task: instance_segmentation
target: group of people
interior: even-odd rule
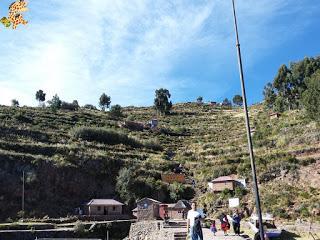
[[[188,211],[187,220],[187,227],[188,233],[190,237],[190,240],[203,240],[203,234],[201,226],[201,220],[205,218],[205,216],[197,210],[197,206],[196,202],[192,202],[192,206],[191,204],[192,209]],[[233,214],[231,218],[234,232],[236,235],[240,235],[240,228],[241,216],[238,210],[236,209]],[[221,224],[221,229],[224,233],[225,236],[228,235],[228,231],[230,230],[230,223],[228,218],[226,214],[224,212],[220,217],[219,219]],[[214,236],[217,232],[216,220],[212,220],[211,223],[210,229]]]

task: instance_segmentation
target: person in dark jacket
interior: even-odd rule
[[[232,221],[234,233],[237,235],[240,235],[240,225],[241,217],[239,213],[238,209],[236,209],[232,217]]]

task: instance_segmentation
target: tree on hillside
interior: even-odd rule
[[[222,103],[222,106],[227,106],[228,107],[232,106],[232,105],[231,101],[227,98],[225,98]]]
[[[134,170],[131,168],[122,168],[119,172],[119,174],[116,180],[116,190],[120,197],[127,203],[129,203],[133,198],[134,200],[134,181],[135,177],[134,174]]]
[[[123,116],[122,109],[123,108],[119,105],[118,104],[111,106],[110,113],[110,115],[113,117],[119,118]]]
[[[107,95],[104,93],[100,96],[99,101],[99,105],[104,112],[105,110],[105,108],[109,108],[109,107],[111,103],[111,97]]]
[[[169,113],[172,107],[172,102],[170,101],[169,103],[169,99],[171,96],[169,90],[161,88],[161,89],[156,90],[155,93],[154,105],[157,111],[161,113],[159,114],[165,114]]]
[[[320,56],[315,58],[306,58],[300,61],[291,63],[289,67],[282,65],[279,69],[277,74],[272,84],[268,83],[264,88],[265,104],[268,108],[272,108],[276,111],[284,111],[292,109],[298,109],[302,107],[302,96],[307,87],[306,83],[306,79],[310,78],[317,70],[320,70]]]
[[[312,119],[320,122],[320,70],[319,70],[314,74],[310,78],[306,79],[306,83],[307,89],[303,94],[302,101],[305,108],[309,117]]]
[[[39,103],[39,106],[44,102],[46,97],[46,93],[43,92],[43,90],[38,90],[36,93],[36,99]]]
[[[233,99],[233,103],[238,106],[242,106],[243,102],[243,100],[242,96],[238,95],[235,95]]]
[[[268,83],[264,88],[263,94],[264,96],[264,103],[266,107],[272,109],[274,105],[275,101],[277,97],[276,92],[275,94],[275,90],[272,84],[270,83]]]
[[[197,103],[201,104],[202,102],[203,104],[203,98],[204,97],[200,96],[197,98]]]
[[[52,99],[48,101],[48,103],[51,109],[55,111],[61,108],[62,102],[58,96],[59,95],[55,94]]]
[[[18,100],[14,99],[12,99],[11,102],[11,106],[15,107],[19,107],[19,103]]]

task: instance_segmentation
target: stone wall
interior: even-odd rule
[[[162,222],[158,221],[140,221],[131,225],[130,231],[129,234],[129,240],[161,240],[157,237],[161,234],[159,234],[163,226],[162,227]]]
[[[161,221],[140,221],[131,225],[129,236],[126,240],[169,240],[174,239],[174,232],[173,232],[168,229],[163,228],[163,222]]]

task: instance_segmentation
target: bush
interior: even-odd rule
[[[74,100],[72,103],[64,102],[61,103],[61,109],[73,111],[75,111],[79,109],[79,105],[77,101],[78,100]]]
[[[151,149],[157,151],[162,151],[163,149],[161,145],[155,140],[145,140],[143,143],[143,144],[146,148]]]
[[[85,231],[85,225],[79,221],[78,220],[74,226],[74,232],[80,235],[84,233],[85,233],[86,229]]]
[[[128,145],[135,148],[144,147],[158,151],[162,150],[162,148],[159,143],[158,143],[154,140],[146,140],[142,142],[135,138],[129,136],[124,133],[115,131],[116,130],[102,128],[86,127],[76,127],[70,131],[70,134],[73,138],[77,139],[81,139],[89,141],[94,141],[110,145],[114,145],[121,144]]]
[[[87,104],[83,106],[83,108],[91,110],[96,110],[98,109],[94,106],[95,105]]]
[[[86,127],[77,127],[73,129],[72,129],[70,133],[72,137],[89,141],[94,141],[106,144],[113,145],[120,144],[129,145],[133,147],[142,147],[142,145],[139,141],[134,138],[127,136],[126,134],[117,132],[114,130],[102,128]]]
[[[117,118],[123,117],[122,108],[121,106],[117,104],[118,105],[111,106],[110,113],[111,116]]]

